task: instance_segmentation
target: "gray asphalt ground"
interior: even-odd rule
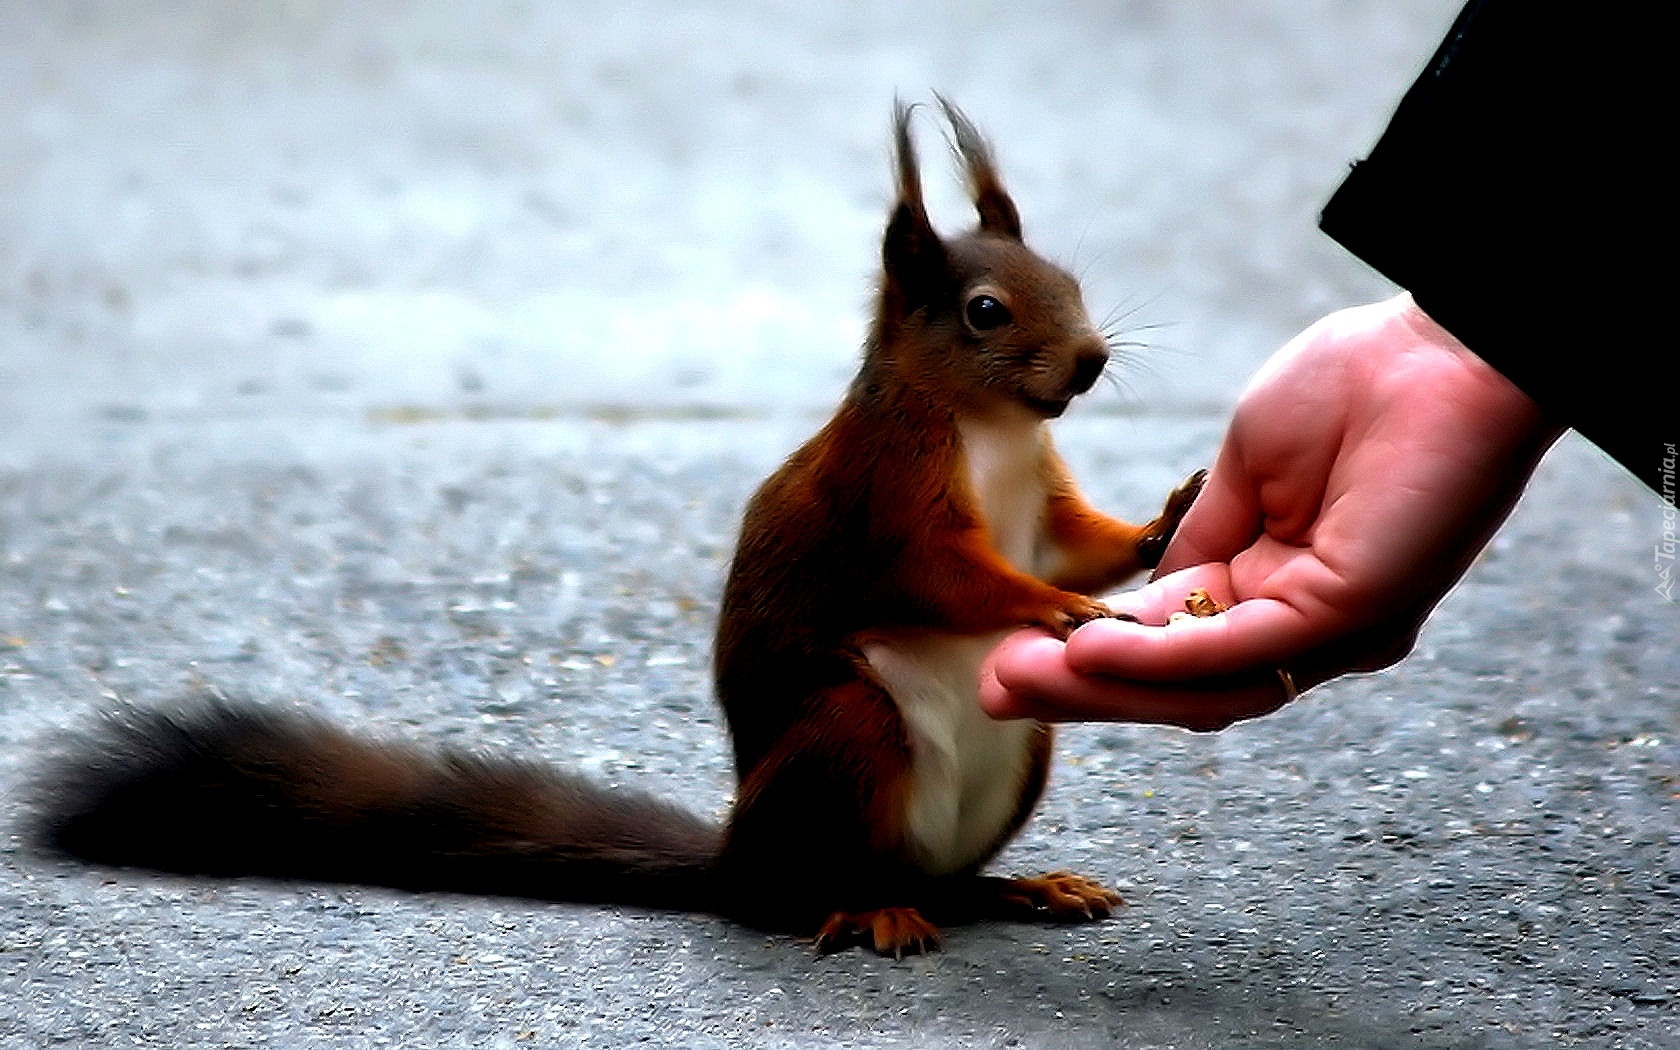
[[[1680,611],[1654,592],[1661,505],[1589,446],[1569,438],[1550,455],[1518,513],[1395,671],[1328,685],[1279,715],[1211,737],[1137,726],[1069,728],[1046,806],[999,868],[1074,868],[1117,884],[1131,904],[1110,922],[1078,928],[986,925],[951,931],[943,954],[896,963],[854,951],[818,959],[807,945],[696,917],[316,886],[213,882],[82,868],[32,854],[19,837],[26,771],[64,733],[115,702],[164,703],[199,685],[321,711],[371,731],[538,755],[721,812],[730,789],[725,744],[706,689],[710,629],[739,506],[756,481],[824,417],[854,363],[888,189],[886,130],[893,94],[950,93],[991,133],[1036,245],[1080,271],[1097,314],[1116,307],[1148,345],[1059,427],[1062,446],[1097,503],[1135,517],[1212,454],[1241,383],[1271,350],[1324,311],[1391,291],[1314,231],[1316,208],[1375,133],[1452,16],[1452,0],[972,5],[738,3],[228,4],[0,3],[0,867],[0,1047],[1067,1047],[1648,1048],[1680,1046]],[[1673,377],[1655,376],[1644,411],[1673,412]],[[934,197],[937,218],[966,223],[953,180]]]

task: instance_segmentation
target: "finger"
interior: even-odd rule
[[[1118,681],[1076,674],[1059,661],[1051,668],[1039,664],[1047,651],[1034,643],[997,653],[987,687],[982,690],[982,706],[995,717],[1030,717],[1045,721],[1113,721],[1173,725],[1200,732],[1218,731],[1236,722],[1275,712],[1293,697],[1276,675],[1167,685]]]
[[[1114,612],[1126,614],[1145,624],[1165,625],[1174,614],[1186,611],[1185,599],[1193,590],[1204,590],[1227,608],[1237,602],[1231,580],[1229,565],[1222,562],[1211,562],[1198,564],[1152,581],[1138,588],[1105,597],[1104,601]]]
[[[1258,499],[1232,439],[1228,435],[1201,492],[1177,528],[1153,576],[1159,578],[1189,566],[1209,562],[1227,562],[1250,543],[1260,531],[1261,521]]]
[[[1274,598],[1254,598],[1230,605],[1225,612],[1206,618],[1189,617],[1160,626],[1117,620],[1097,620],[1083,626],[1069,636],[1063,657],[1073,673],[1154,682],[1187,682],[1203,678],[1266,670],[1290,663],[1311,648],[1314,640],[1311,625],[1298,610]],[[1212,592],[1222,603],[1228,599]]]
[[[1030,712],[1019,707],[1026,697],[1017,687],[1029,680],[1046,680],[1063,681],[1069,674],[1062,656],[1063,642],[1042,631],[1030,629],[1014,633],[992,650],[981,666],[979,699],[982,709],[995,718],[1030,717]],[[1007,668],[1008,685],[1000,675],[1000,666]]]

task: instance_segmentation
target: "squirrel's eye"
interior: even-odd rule
[[[965,309],[967,321],[975,330],[984,331],[996,328],[1010,321],[1012,316],[1008,308],[993,296],[982,294],[975,296],[968,301]]]

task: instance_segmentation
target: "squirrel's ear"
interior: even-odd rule
[[[897,200],[885,232],[882,250],[885,288],[889,301],[896,301],[905,315],[930,303],[949,277],[945,246],[933,228],[924,203],[918,163],[914,151],[909,125],[913,108],[899,101],[895,107],[894,139],[897,174]]]
[[[955,149],[963,165],[980,221],[981,230],[1018,240],[1022,240],[1022,229],[1018,211],[1012,199],[1004,189],[997,173],[989,145],[967,116],[944,96],[936,96],[952,128]]]

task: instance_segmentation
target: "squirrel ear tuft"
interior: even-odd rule
[[[897,200],[885,232],[882,249],[885,289],[889,301],[896,301],[904,315],[929,304],[948,279],[949,269],[944,245],[932,226],[924,203],[919,168],[910,132],[910,121],[915,107],[900,101],[895,104],[894,138],[897,179]]]
[[[963,166],[983,231],[1008,237],[1018,241],[1022,240],[1022,225],[1017,208],[1004,188],[998,175],[989,145],[972,122],[957,106],[944,96],[936,95],[953,132],[954,147]]]

